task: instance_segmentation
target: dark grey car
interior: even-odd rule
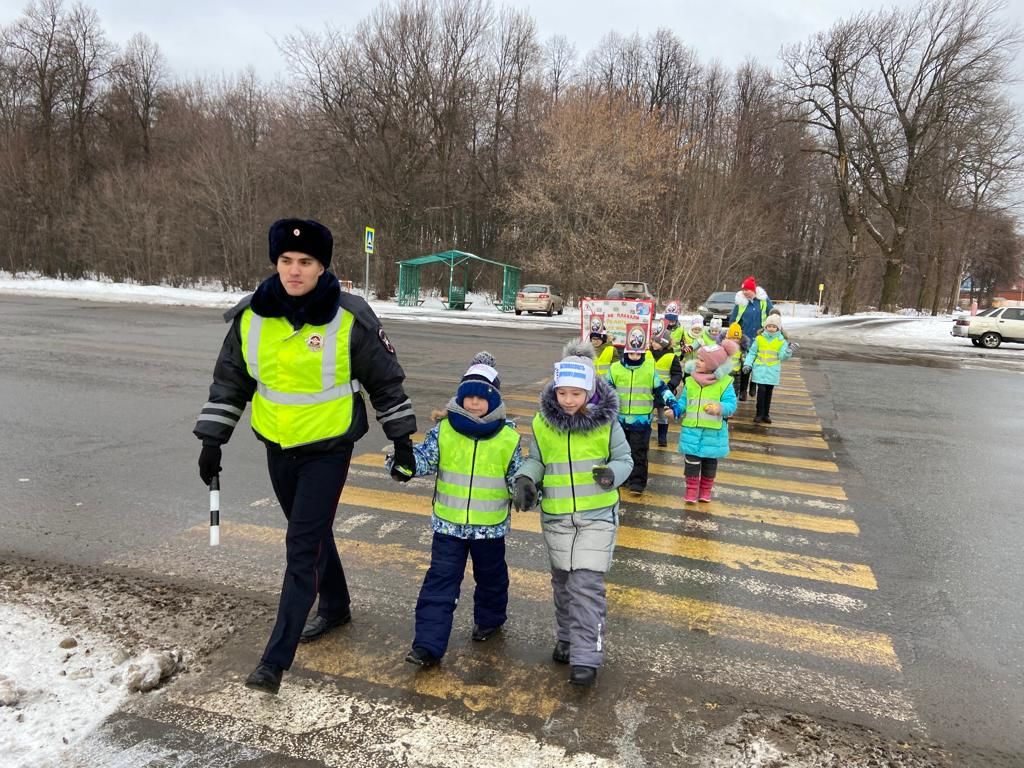
[[[709,324],[713,318],[721,318],[724,324],[735,305],[735,292],[726,291],[712,293],[698,308],[697,311],[703,318],[705,325]]]

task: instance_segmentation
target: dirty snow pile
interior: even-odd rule
[[[0,603],[0,754],[3,765],[38,768],[62,764],[61,755],[92,731],[134,691],[150,690],[177,670],[181,655],[173,652],[146,652],[134,660],[114,642],[98,634],[69,628],[44,618],[32,608]]]

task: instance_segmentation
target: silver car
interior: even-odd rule
[[[555,313],[562,316],[564,308],[564,301],[557,288],[549,284],[528,284],[520,289],[516,297],[514,310],[516,315],[520,315],[524,312],[531,313],[543,313],[549,316]]]

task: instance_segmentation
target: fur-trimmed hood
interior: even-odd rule
[[[567,414],[558,404],[553,383],[549,383],[542,391],[540,397],[540,414],[554,428],[559,431],[586,432],[613,422],[617,419],[619,408],[618,394],[604,378],[596,378],[595,383],[595,394],[587,404],[585,413]]]
[[[735,296],[735,302],[738,307],[745,307],[749,302],[741,289]],[[768,295],[761,285],[755,287],[755,299],[762,301],[768,300]]]

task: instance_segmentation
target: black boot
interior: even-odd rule
[[[312,641],[322,636],[334,628],[350,623],[351,619],[351,613],[349,609],[343,615],[333,618],[329,618],[318,615],[307,621],[300,636],[299,641],[303,643]]]
[[[664,424],[658,423],[658,446],[663,447],[667,447],[668,429],[668,423]]]
[[[594,667],[573,665],[570,669],[569,682],[575,685],[589,687],[595,685],[598,670]]]
[[[416,665],[425,668],[436,666],[440,660],[424,648],[417,647],[413,647],[411,651],[405,656],[405,661]]]
[[[557,663],[564,664],[568,664],[570,659],[570,644],[568,641],[558,640],[552,652],[552,659]]]
[[[271,694],[277,694],[279,690],[283,672],[281,668],[271,664],[261,663],[247,678],[245,682],[245,686],[251,689]]]
[[[501,627],[500,625],[492,627],[481,627],[480,625],[474,624],[472,635],[472,640],[478,642],[483,642],[489,639],[499,631]]]

